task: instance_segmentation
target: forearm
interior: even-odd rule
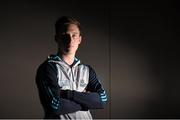
[[[84,107],[90,109],[99,109],[104,108],[104,103],[101,99],[99,94],[95,92],[82,92],[67,90],[62,90],[61,92],[65,93],[64,94],[64,98],[74,101],[79,104],[80,104]]]
[[[72,113],[78,111],[82,109],[80,104],[74,102],[66,99],[61,98],[60,101],[60,107],[59,112],[58,110],[56,114],[59,115],[63,114]]]

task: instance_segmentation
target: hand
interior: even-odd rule
[[[85,88],[82,92],[90,93],[90,91],[87,91]]]

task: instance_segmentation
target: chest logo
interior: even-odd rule
[[[85,83],[83,79],[80,81],[80,86],[82,87],[86,87],[87,84]]]

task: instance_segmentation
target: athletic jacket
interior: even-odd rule
[[[36,78],[36,82],[38,90],[41,103],[44,109],[45,114],[45,118],[51,118],[74,119],[92,119],[92,117],[89,111],[89,109],[102,109],[106,103],[107,102],[107,98],[106,93],[97,77],[95,72],[91,66],[89,65],[82,64],[79,62],[81,61],[76,58],[74,59],[74,63],[70,66],[59,57],[60,56],[55,55],[52,55],[48,56],[47,60],[40,65],[37,71]]]

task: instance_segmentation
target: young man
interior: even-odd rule
[[[64,16],[57,20],[55,25],[56,31],[55,40],[58,45],[58,49],[57,54],[49,55],[47,59],[40,65],[37,71],[36,78],[36,82],[39,93],[40,100],[45,112],[45,118],[50,118],[71,119],[93,119],[89,111],[91,109],[103,109],[107,101],[106,93],[97,77],[95,72],[90,65],[81,64],[80,60],[75,57],[78,47],[82,40],[80,24],[76,19],[70,17]]]

